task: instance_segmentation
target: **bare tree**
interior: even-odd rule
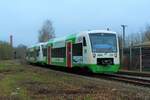
[[[13,49],[9,43],[8,42],[0,41],[0,60],[3,59],[3,60],[12,59],[13,57]]]
[[[132,45],[136,45],[140,44],[144,42],[150,42],[150,25],[148,25],[145,27],[145,31],[142,30],[138,32],[129,34],[130,35],[126,36],[126,42],[125,40],[126,47],[129,47],[132,43]],[[120,34],[119,38],[120,48],[122,47],[121,40],[122,42],[122,38]]]
[[[132,44],[133,45],[137,45],[145,41],[144,38],[144,33],[141,31],[142,32],[132,33],[127,36],[126,37],[126,42],[125,40],[126,43],[127,48],[128,47]]]
[[[43,25],[40,31],[39,30],[39,34],[38,41],[41,42],[45,42],[49,40],[50,39],[55,38],[55,32],[51,21],[50,20],[46,20]]]
[[[131,36],[131,42],[135,45],[136,44],[140,44],[142,41],[143,34],[139,32],[137,33],[133,33]]]
[[[144,38],[144,42],[149,41],[150,41],[150,25],[147,25],[144,32],[143,31]]]

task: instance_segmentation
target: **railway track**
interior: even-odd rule
[[[84,72],[86,73],[82,72],[72,71],[74,72],[66,70],[63,69],[63,70],[58,69],[55,67],[45,67],[47,68],[54,69],[52,70],[57,70],[65,72],[72,74],[80,75],[90,77],[97,78],[101,79],[99,78],[113,80],[122,82],[129,83],[136,85],[144,86],[145,87],[149,87],[150,89],[150,77],[149,77],[147,73],[147,75],[143,75],[142,73],[142,75],[138,74],[138,75],[133,73],[127,74],[129,73],[124,73],[110,74],[96,74],[90,73]]]
[[[148,87],[150,88],[150,77],[149,76],[150,74],[148,74],[144,75],[143,73],[137,74],[136,72],[135,74],[133,73],[127,74],[129,73],[122,73],[108,74],[90,74],[92,73],[89,74],[85,73],[87,74],[74,73],[72,74],[77,74],[90,77],[99,78],[105,79],[118,81],[128,83],[135,85],[141,86]]]
[[[146,77],[150,77],[150,73],[146,72],[142,72],[130,71],[119,71],[118,74],[127,75],[139,76]]]
[[[125,75],[121,74],[103,74],[102,76],[98,75],[96,75],[97,79],[98,77],[102,78],[106,78],[107,79],[119,81],[129,83],[136,85],[138,85],[146,87],[150,87],[150,77],[137,76],[129,75],[123,74]]]
[[[129,72],[117,72],[119,73],[109,74],[90,74],[92,73],[88,74],[79,74],[81,75],[87,76],[90,77],[100,78],[112,80],[123,82],[132,84],[141,86],[148,87],[150,88],[150,73],[139,73],[133,72],[135,73]],[[80,73],[76,73],[78,74]]]

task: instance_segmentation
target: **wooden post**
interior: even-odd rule
[[[142,47],[140,45],[140,72],[142,72]]]
[[[130,44],[130,68],[128,69],[132,68],[132,41]]]

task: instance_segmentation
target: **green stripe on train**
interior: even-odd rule
[[[101,66],[103,65],[89,64],[74,64],[73,66],[79,67],[80,65],[80,68],[85,68],[83,67],[87,68],[86,67],[91,71],[94,73],[105,73],[103,72],[107,73],[108,72],[109,73],[118,72],[120,65],[119,64],[111,65]]]

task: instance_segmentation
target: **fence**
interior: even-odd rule
[[[125,48],[124,51],[124,56],[122,65],[122,69],[124,69],[136,71],[141,71],[139,72],[146,71],[150,71],[150,47],[131,47],[129,48]]]

